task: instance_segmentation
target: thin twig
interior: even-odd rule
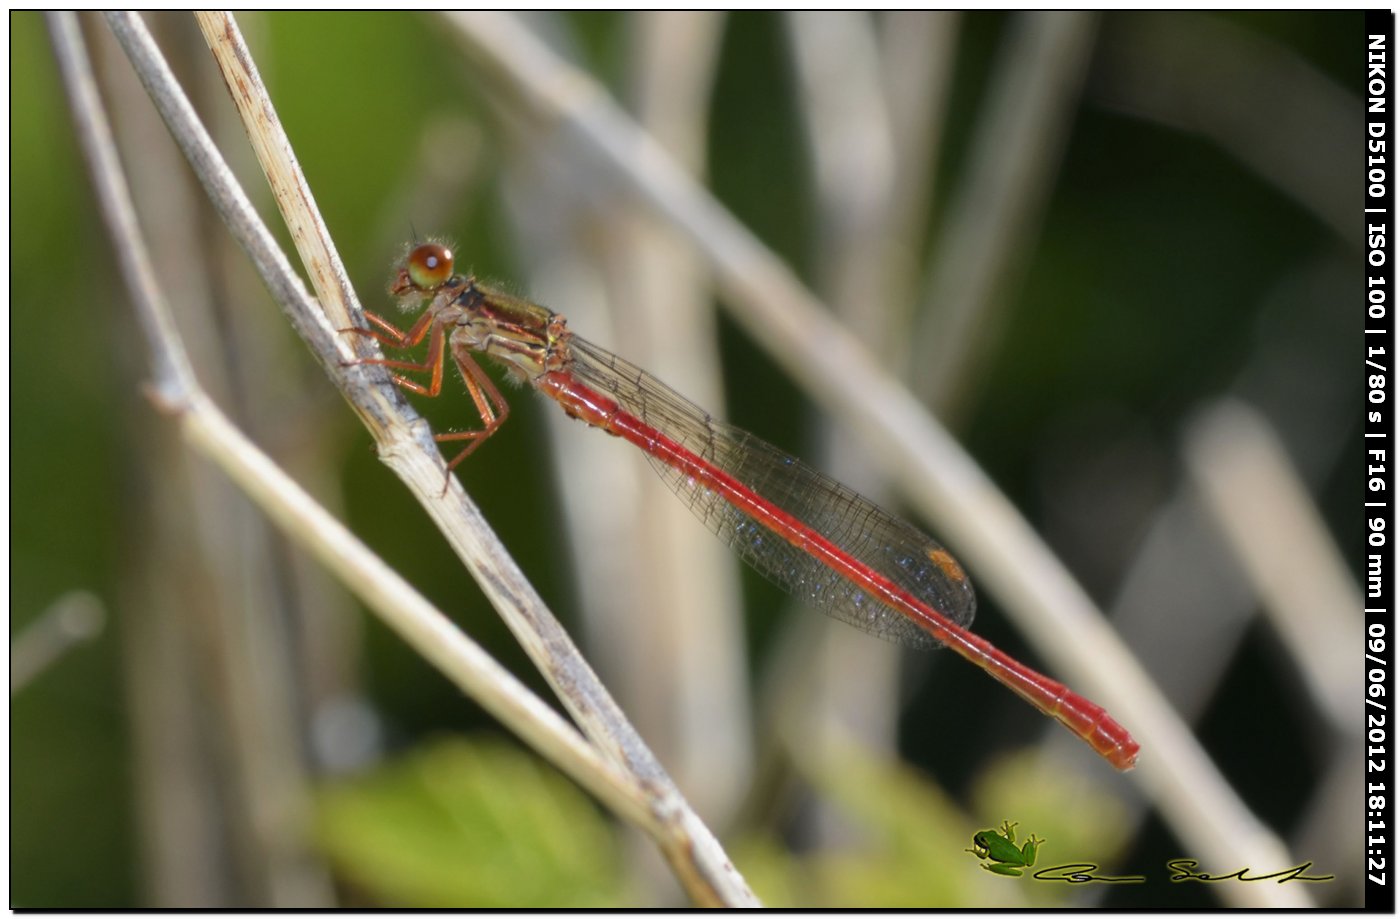
[[[544,703],[496,695],[509,677],[454,629],[445,630],[405,583],[391,581],[376,558],[359,556],[344,544],[349,534],[315,529],[328,521],[272,466],[239,447],[240,438],[192,386],[169,386],[162,404],[179,413],[187,435],[229,463],[228,472],[246,488],[258,488],[268,513],[313,545],[340,576],[426,656],[469,691],[523,737],[536,742],[578,781],[655,838],[692,896],[701,903],[753,904],[753,897],[709,833],[692,812],[622,716],[499,544],[458,486],[440,500],[443,465],[435,445],[380,371],[347,364],[353,359],[314,304],[227,171],[137,17],[113,14],[108,21],[235,237],[248,250],[282,308],[374,432],[386,461],[417,489],[497,608],[525,632],[544,659],[542,666],[566,704],[610,757],[628,768],[622,779],[592,751],[539,726]],[[220,20],[212,32],[215,42],[229,42],[237,74],[229,80],[243,92],[251,91],[255,75],[230,20]],[[276,130],[270,104],[262,93],[256,112],[264,127]],[[322,260],[312,277],[328,280],[344,275]],[[378,570],[373,585],[359,580],[370,568]],[[643,803],[617,793],[618,784],[634,796],[640,789]],[[351,305],[349,288],[332,283]]]

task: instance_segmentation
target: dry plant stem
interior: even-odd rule
[[[305,828],[312,812],[312,777],[302,716],[313,710],[308,649],[325,646],[319,634],[309,644],[293,637],[307,622],[312,592],[288,588],[286,543],[233,483],[181,444],[163,418],[151,417],[148,404],[124,400],[125,424],[143,451],[139,470],[144,539],[132,546],[123,568],[132,615],[123,617],[122,640],[134,738],[133,762],[140,771],[141,806],[147,817],[143,857],[149,895],[155,905],[252,905],[313,908],[335,902],[328,868],[310,849]],[[227,235],[200,232],[210,212],[174,144],[162,143],[163,124],[105,28],[99,31],[99,80],[118,147],[134,154],[125,160],[127,178],[161,278],[179,291],[185,349],[207,393],[234,414],[250,404],[292,410],[292,400],[268,401],[254,391],[275,374],[246,374],[246,359],[303,362],[302,354],[287,352],[281,319],[270,312],[228,309],[248,296],[246,274],[209,270],[215,259],[234,255]],[[160,15],[166,32],[192,65],[204,49],[189,17]],[[220,774],[200,768],[202,743],[215,747]],[[206,710],[167,697],[188,695],[195,684]],[[206,66],[200,87],[224,97]],[[227,288],[243,277],[243,292]],[[257,412],[265,429],[270,413]],[[226,815],[211,820],[211,807]]]
[[[304,213],[314,209],[314,201],[269,99],[230,14],[199,14],[200,24],[230,87],[273,192],[290,226],[302,228],[305,248],[312,250],[311,275],[322,302],[339,300],[348,309],[344,327],[351,325],[348,310],[359,312],[358,303],[351,307],[341,298],[347,288],[331,281],[344,276],[341,270],[324,273],[317,266],[336,262],[318,215]],[[386,415],[382,429],[374,430],[382,459],[408,481],[459,551],[482,564],[491,565],[496,552],[505,555],[501,547],[484,545],[484,521],[473,511],[463,514],[468,501],[459,488],[442,495],[442,472],[425,472],[421,464],[406,460],[417,449],[407,412]],[[519,607],[532,604],[524,592],[509,588],[514,597],[500,596],[497,606],[514,632],[556,686],[588,683],[591,675],[561,629],[541,605],[529,611]],[[606,694],[599,687],[580,696],[577,692],[560,695],[585,726],[602,721],[601,735],[610,739],[603,745],[621,750],[632,738],[618,739],[607,723],[621,713],[600,710],[608,704],[589,705],[588,698]],[[490,582],[502,583],[501,575],[482,572]],[[368,344],[368,335],[351,337]]]
[[[786,19],[808,152],[814,167],[814,196],[817,206],[817,286],[849,328],[861,330],[863,344],[882,355],[892,340],[890,297],[891,210],[896,156],[879,67],[880,53],[870,12],[809,11],[789,13]]]
[[[879,22],[868,12],[807,11],[788,14],[787,23],[809,156],[813,163],[819,254],[814,282],[819,295],[874,354],[887,357],[903,350],[897,343],[908,334],[911,295],[920,284],[918,251],[928,197],[924,192],[935,160],[928,152],[941,114],[944,79],[953,57],[951,41],[936,41],[939,32],[950,36],[952,15],[921,11],[885,14]],[[897,649],[835,625],[811,653],[826,672],[820,680],[801,678],[802,689],[781,694],[782,730],[775,732],[795,750],[846,742],[855,734],[871,749],[894,749],[900,669]],[[833,477],[882,504],[888,500],[888,484],[864,456],[865,448],[827,423],[817,454]],[[818,824],[826,829],[843,825],[839,818]]]
[[[270,186],[323,309],[334,327],[342,329],[358,325],[354,318],[362,311],[294,153],[230,12],[196,12],[194,16],[220,68]],[[359,342],[369,348],[368,340]]]
[[[937,238],[927,286],[906,357],[914,390],[944,418],[963,403],[1004,323],[1004,293],[1019,272],[1040,220],[1078,102],[1097,24],[1093,13],[1036,12],[1014,15],[987,103],[972,145],[967,176],[949,196],[949,217]]]
[[[565,701],[614,760],[628,766],[623,780],[595,752],[564,727],[543,703],[495,696],[508,674],[483,655],[470,661],[466,647],[481,653],[443,618],[431,622],[404,583],[359,594],[436,665],[453,667],[447,674],[524,738],[536,744],[568,773],[628,819],[638,822],[657,841],[691,896],[699,903],[743,905],[756,902],[710,833],[692,813],[650,753],[630,729],[556,623],[535,639],[537,649],[549,659],[546,672]],[[381,372],[343,365],[353,357],[345,352],[226,169],[137,17],[113,14],[108,21],[238,241],[251,253],[282,308],[377,434],[384,429],[398,434],[379,438],[386,461],[417,487],[441,525],[453,527],[454,546],[469,556],[469,566],[498,610],[530,616],[529,623],[553,620],[458,487],[441,501],[442,461],[424,426],[405,417],[405,404]],[[178,357],[184,370],[157,384],[158,401],[180,412],[188,435],[199,443],[231,450],[230,429],[207,401],[195,399],[187,362]],[[277,505],[266,509],[280,523],[306,525],[294,486],[272,488],[276,467],[249,459],[229,474],[246,487],[261,481],[266,492],[258,494]],[[368,571],[384,569],[374,557],[350,559],[335,551],[321,557],[335,562],[333,568],[357,593],[367,587],[358,579]],[[297,539],[319,539],[311,529],[292,532]],[[542,730],[538,719],[548,715],[555,727]],[[234,454],[215,453],[215,460],[233,462]],[[627,799],[610,790],[620,785],[630,791]],[[397,596],[398,606],[384,607],[389,596]],[[327,546],[312,542],[313,551],[327,552]],[[337,538],[333,547],[344,551],[345,540]]]
[[[342,384],[359,390],[356,394],[366,399],[378,390],[370,384],[370,374],[344,374],[340,364],[354,358],[315,304],[218,152],[139,17],[131,13],[108,13],[107,22],[196,175],[240,246],[246,251],[290,323],[328,370],[332,370]],[[186,357],[178,372],[183,379],[193,378]],[[164,381],[170,373],[158,365],[157,385]]]
[[[885,14],[881,22],[881,63],[896,160],[893,187],[898,191],[892,203],[892,237],[912,242],[921,238],[932,203],[934,180],[942,152],[943,122],[953,80],[959,20],[956,12],[902,11]],[[902,255],[910,264],[896,269],[898,276],[913,272],[920,257],[912,249]],[[912,304],[903,303],[907,295],[901,295],[895,306],[907,313]]]
[[[1292,864],[1282,843],[1242,803],[1082,590],[1007,499],[945,431],[841,329],[788,269],[628,120],[591,78],[568,67],[511,18],[502,14],[460,13],[450,15],[465,49],[489,76],[515,91],[541,119],[554,125],[560,148],[585,148],[581,160],[604,167],[609,178],[624,184],[685,235],[709,260],[735,316],[818,401],[847,421],[905,493],[932,520],[984,586],[995,594],[1029,639],[1079,689],[1107,708],[1142,742],[1143,753],[1133,776],[1153,799],[1190,849],[1221,864]],[[1233,885],[1221,894],[1241,904],[1300,905],[1308,898],[1293,887]]]
[[[220,466],[281,526],[310,547],[326,564],[343,573],[346,584],[416,649],[466,692],[621,815],[632,821],[647,822],[649,803],[639,786],[601,756],[569,725],[468,638],[442,613],[434,608],[292,482],[266,456],[256,451],[198,391],[179,412],[183,432],[210,457],[229,456]]]
[[[212,663],[215,704],[223,721],[215,736],[224,731],[239,744],[230,758],[235,794],[243,809],[230,832],[235,841],[232,854],[249,876],[247,890],[262,903],[314,907],[330,901],[329,881],[314,859],[308,859],[304,848],[310,807],[303,774],[285,740],[296,735],[288,726],[260,706],[274,680],[238,697],[230,691],[229,664],[243,646],[239,642],[216,639],[206,645],[217,648],[204,663]],[[137,223],[76,21],[72,14],[55,14],[50,18],[54,44],[74,112],[78,136],[93,175],[99,204],[116,243],[119,263],[134,301],[161,297],[145,247],[123,245],[122,238],[140,238]],[[152,394],[157,401],[177,397],[194,381],[186,351],[151,347],[151,357],[156,376]],[[139,326],[152,344],[174,335],[174,325],[166,311],[138,311]],[[214,622],[203,606],[191,620],[202,636]],[[149,647],[132,650],[145,660]]]
[[[900,326],[905,312],[893,306],[904,281],[898,274],[913,261],[894,257],[901,242],[894,234],[894,179],[897,156],[880,65],[882,56],[872,12],[819,10],[787,13],[785,21],[808,157],[814,165],[811,194],[815,202],[816,290],[873,354],[888,355],[907,330]],[[867,748],[895,756],[901,670],[899,649],[832,622],[812,622],[806,629],[824,627],[809,660],[821,672],[800,677],[801,691],[780,696],[782,717],[792,721],[774,735],[788,745],[789,755],[800,759],[802,750],[817,749],[823,757],[837,753],[832,747],[858,737]],[[831,476],[880,504],[887,503],[887,484],[863,457],[863,446],[850,441],[829,421],[822,426],[816,458]],[[829,807],[815,810],[817,831],[827,844],[841,846],[850,824]]]
[[[13,637],[10,644],[10,691],[13,696],[57,662],[70,651],[100,635],[106,615],[100,598],[88,591],[75,590],[65,593]]]
[[[90,62],[84,48],[77,18],[73,13],[49,13],[48,24],[55,53],[75,117],[74,122],[80,147],[88,157],[90,171],[99,176],[103,170],[116,171],[115,146],[104,117],[85,116],[85,112],[101,113]],[[110,233],[115,237],[128,237],[138,232],[133,211],[126,200],[113,200],[124,188],[98,179],[92,184]],[[203,847],[186,845],[185,877],[196,879],[181,890],[189,904],[208,903],[209,891],[217,889],[219,871],[196,850]],[[117,245],[114,250],[128,287],[139,286],[147,296],[156,296],[155,273],[143,250]],[[132,728],[135,737],[132,755],[138,801],[152,787],[153,775],[142,756],[149,748],[145,707],[133,711]],[[186,358],[152,351],[154,390],[171,393],[192,376]],[[127,621],[121,635],[136,636],[131,649],[133,660],[156,658],[162,648],[139,639],[141,626],[160,617],[160,604],[150,603],[144,615]],[[166,862],[158,853],[165,838],[159,831],[161,824],[151,816],[159,812],[148,805],[139,809],[147,839],[143,840],[145,862],[163,866]],[[135,709],[142,699],[162,699],[157,695],[142,696],[142,690],[151,683],[141,678],[155,675],[148,667],[134,673],[129,688]],[[164,315],[138,312],[136,318],[148,340],[174,329],[161,330],[153,326],[167,320]],[[177,773],[188,760],[176,754],[158,762],[162,777]],[[147,874],[146,892],[159,903],[169,887],[159,882],[159,874]],[[195,789],[188,795],[186,813],[198,813],[203,802],[197,780],[184,787]],[[181,731],[189,722],[168,723],[164,738],[188,739],[190,735]],[[183,637],[168,631],[158,637],[178,644]],[[214,820],[215,809],[208,806],[200,816]],[[225,862],[237,860],[240,850],[224,857]],[[91,163],[107,158],[99,168]]]
[[[696,522],[682,502],[639,500],[630,528],[635,557],[633,585],[645,585],[640,600],[665,606],[668,616],[647,616],[659,627],[664,645],[642,632],[637,639],[655,650],[641,652],[637,679],[647,670],[658,677],[642,684],[662,724],[654,736],[668,736],[674,756],[663,755],[701,813],[714,824],[726,825],[749,785],[752,758],[748,676],[738,572],[726,547]],[[625,347],[650,366],[667,368],[668,379],[705,405],[723,405],[710,277],[690,247],[658,229],[653,216],[630,200],[625,208],[609,207],[598,222],[615,316],[613,327],[628,333]],[[641,13],[630,20],[629,93],[638,118],[692,174],[704,174],[708,115],[726,17],[714,11]],[[644,477],[640,495],[655,486],[656,476],[640,454],[627,465],[633,476]]]
[[[1362,695],[1361,673],[1352,664],[1354,650],[1364,642],[1363,597],[1334,541],[1274,430],[1261,415],[1244,403],[1229,399],[1203,412],[1188,429],[1185,446],[1186,463],[1205,501],[1293,659],[1314,702],[1322,708],[1334,728],[1359,744],[1363,730],[1360,708],[1353,703]]]

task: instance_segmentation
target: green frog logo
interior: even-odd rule
[[[1039,846],[1046,842],[1032,834],[1020,848],[1016,847],[1015,823],[1004,821],[999,831],[986,830],[975,833],[973,837],[973,847],[966,851],[985,861],[980,867],[993,873],[1005,876],[1022,876],[1023,870],[1035,864]]]

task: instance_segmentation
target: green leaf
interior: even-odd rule
[[[346,880],[368,897],[385,905],[408,907],[615,907],[625,905],[617,841],[612,828],[584,792],[552,769],[511,744],[496,740],[464,740],[453,738],[432,743],[370,774],[323,789],[318,800],[318,840]]]

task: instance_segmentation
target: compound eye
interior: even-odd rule
[[[407,256],[405,268],[412,286],[425,291],[433,290],[447,282],[453,273],[454,261],[452,252],[446,247],[437,243],[425,243],[414,248]]]

